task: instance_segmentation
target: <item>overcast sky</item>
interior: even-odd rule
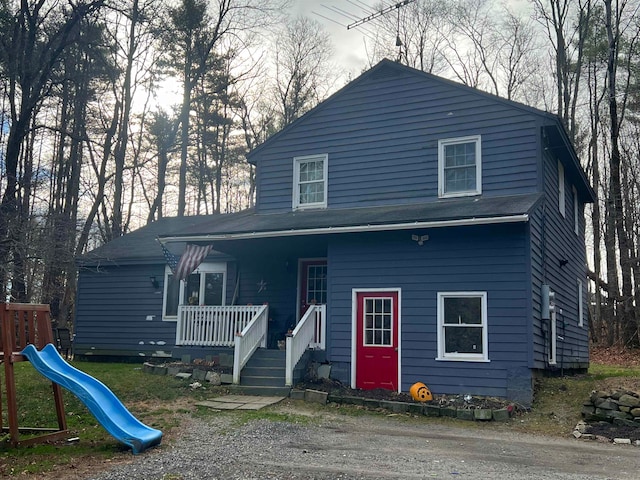
[[[379,10],[380,1],[386,6],[393,6],[402,0],[292,0],[292,12],[294,16],[301,14],[320,23],[332,40],[335,60],[337,64],[345,70],[345,74],[350,73],[352,78],[358,75],[365,69],[369,67],[367,49],[371,51],[373,44],[373,24],[369,22],[355,28],[347,29],[347,26]],[[507,5],[512,9],[527,15],[531,8],[529,0],[503,0],[503,4]],[[395,9],[385,15],[396,15]]]
[[[368,66],[367,57],[367,48],[371,48],[373,41],[365,36],[366,31],[364,26],[360,28],[349,29],[345,27],[357,20],[365,17],[376,10],[372,7],[380,0],[293,0],[293,15],[301,14],[321,24],[332,40],[335,56],[335,61],[348,72],[357,75]],[[385,0],[385,4],[396,4],[394,0]]]

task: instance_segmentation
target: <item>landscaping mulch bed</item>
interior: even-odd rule
[[[358,389],[353,389],[335,380],[327,379],[318,379],[316,380],[308,380],[297,385],[296,388],[303,389],[310,389],[322,391],[335,395],[349,397],[356,397],[379,400],[397,401],[411,403],[420,403],[413,400],[410,394],[406,393],[399,393],[394,391],[383,389],[364,390]],[[469,395],[433,395],[433,401],[427,403],[444,407],[454,407],[458,409],[474,409],[478,408],[489,409],[515,408],[512,402],[502,399],[490,397],[481,397]]]
[[[611,440],[618,438],[630,439],[633,442],[640,439],[640,428],[636,427],[623,426],[619,426],[606,422],[600,422],[593,425],[589,425],[584,433],[592,434],[601,437],[605,437]]]

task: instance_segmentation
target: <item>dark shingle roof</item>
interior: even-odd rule
[[[192,228],[201,222],[210,220],[213,216],[209,215],[199,215],[201,216],[167,217],[154,222],[113,240],[77,258],[78,265],[102,265],[128,263],[156,263],[165,262],[160,244],[155,240],[161,235],[174,235]],[[170,245],[169,250],[178,255],[182,253],[183,245]],[[209,255],[216,256],[216,251]]]
[[[173,241],[183,240],[194,241],[209,238],[220,240],[227,238],[248,238],[255,237],[320,234],[344,231],[361,231],[373,226],[372,230],[393,230],[403,228],[411,228],[412,224],[432,223],[436,226],[447,223],[480,221],[485,220],[489,223],[496,223],[511,217],[527,215],[543,195],[537,193],[533,194],[493,197],[468,197],[416,204],[354,208],[293,211],[269,214],[258,214],[252,211],[206,217],[179,232],[161,234],[160,237]]]

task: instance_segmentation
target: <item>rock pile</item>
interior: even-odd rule
[[[616,390],[612,392],[594,391],[590,396],[589,401],[583,404],[582,415],[586,422],[590,423],[603,422],[608,422],[618,426],[636,427],[640,429],[640,393],[623,390]]]
[[[582,413],[584,420],[578,423],[573,432],[574,438],[589,439],[605,442],[612,442],[616,444],[633,444],[640,447],[640,393],[630,391],[622,389],[618,389],[611,392],[597,391],[592,392],[588,401],[583,404]]]

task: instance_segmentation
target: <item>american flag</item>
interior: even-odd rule
[[[182,280],[188,277],[202,262],[212,249],[212,245],[205,245],[187,244],[186,248],[179,261],[174,274],[178,280]]]
[[[170,268],[173,274],[174,273],[175,274],[180,258],[180,257],[174,254],[167,249],[164,245],[165,244],[160,244],[166,261]]]

